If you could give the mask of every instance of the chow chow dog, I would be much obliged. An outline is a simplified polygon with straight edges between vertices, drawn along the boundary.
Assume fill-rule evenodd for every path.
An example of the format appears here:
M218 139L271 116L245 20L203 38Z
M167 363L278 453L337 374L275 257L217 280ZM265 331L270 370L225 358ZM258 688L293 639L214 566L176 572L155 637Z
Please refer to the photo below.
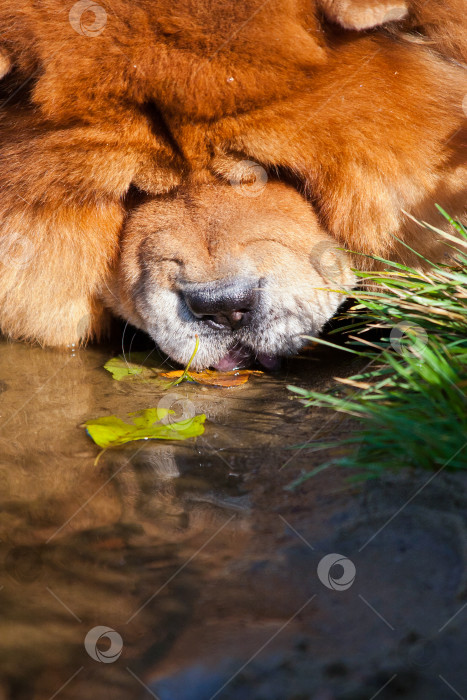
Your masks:
M107 308L146 330L175 361L187 362L197 333L202 341L195 365L231 367L254 355L267 366L300 347L305 333L317 333L354 281L349 267L363 258L329 257L336 245L361 253L414 262L409 246L434 259L444 253L437 239L416 227L402 211L432 222L435 200L457 218L465 216L465 113L467 102L465 21L462 1L371 2L367 0L248 0L243 3L151 0L63 3L56 0L22 0L0 8L1 43L0 182L0 327L8 336L59 346L100 336L106 328ZM135 208L133 193L144 193L149 201ZM253 180L254 197L244 189Z

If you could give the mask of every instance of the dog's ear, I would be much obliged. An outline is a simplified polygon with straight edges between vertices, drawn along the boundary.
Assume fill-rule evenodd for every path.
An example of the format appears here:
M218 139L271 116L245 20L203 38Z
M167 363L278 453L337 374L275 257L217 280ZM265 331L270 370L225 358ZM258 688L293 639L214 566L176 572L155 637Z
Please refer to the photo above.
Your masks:
M392 22L404 19L408 13L408 8L405 0L318 0L318 5L328 19L339 24L346 29L357 30L364 30Z

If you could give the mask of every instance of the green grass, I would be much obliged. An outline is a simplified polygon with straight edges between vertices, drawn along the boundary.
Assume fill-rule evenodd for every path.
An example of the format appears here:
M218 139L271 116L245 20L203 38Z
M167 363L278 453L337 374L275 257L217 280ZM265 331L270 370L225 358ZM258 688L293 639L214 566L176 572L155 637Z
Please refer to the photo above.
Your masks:
M288 387L300 396L305 406L324 407L353 416L357 425L350 436L339 442L314 443L309 448L315 451L326 450L327 457L321 466L298 479L293 485L300 483L322 469L334 465L349 468L357 478L378 477L384 470L423 467L431 470L467 468L467 230L438 207L440 212L451 224L455 237L424 223L419 223L442 237L455 257L455 263L433 265L430 273L421 273L415 269L387 261L383 272L357 272L359 277L376 285L373 291L363 290L355 295L355 306L346 314L345 339L344 344L336 346L367 359L366 368L348 380L340 380L337 389L328 394ZM313 338L322 344L335 346L329 340ZM341 456L333 457L337 448Z

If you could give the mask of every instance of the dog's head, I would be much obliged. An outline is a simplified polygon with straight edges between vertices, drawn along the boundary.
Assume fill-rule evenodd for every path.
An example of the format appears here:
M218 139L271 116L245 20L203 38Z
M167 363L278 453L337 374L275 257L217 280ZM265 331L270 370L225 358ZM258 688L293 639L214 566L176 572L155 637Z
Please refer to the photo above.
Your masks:
M181 364L187 363L194 349L197 334L201 343L193 364L194 368L211 367L226 369L248 365L255 357L264 367L274 367L279 357L295 353L305 344L304 335L316 334L334 313L344 298L341 290L350 288L354 282L347 257L336 248L336 242L321 229L310 204L291 186L277 182L260 183L255 179L251 182L216 183L187 186L175 194L162 196L142 205L131 214L123 233L120 259L113 281L113 295L105 299L112 310L149 334L162 351Z

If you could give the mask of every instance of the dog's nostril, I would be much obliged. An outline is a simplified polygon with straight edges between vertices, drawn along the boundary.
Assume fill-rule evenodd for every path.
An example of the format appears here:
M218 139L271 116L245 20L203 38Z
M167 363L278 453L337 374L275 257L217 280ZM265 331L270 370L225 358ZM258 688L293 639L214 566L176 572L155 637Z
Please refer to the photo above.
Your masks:
M239 311L235 310L230 312L226 311L222 313L212 314L204 314L198 315L201 319L213 327L221 327L235 329L245 325L249 322L251 316L251 312L247 310Z
M229 317L232 323L239 323L244 317L247 312L248 314L248 310L238 310L240 311L235 310L230 313Z
M214 328L224 328L235 329L247 325L251 320L252 314L258 302L259 284L251 281L239 279L199 285L184 286L183 296L186 303L193 314Z

